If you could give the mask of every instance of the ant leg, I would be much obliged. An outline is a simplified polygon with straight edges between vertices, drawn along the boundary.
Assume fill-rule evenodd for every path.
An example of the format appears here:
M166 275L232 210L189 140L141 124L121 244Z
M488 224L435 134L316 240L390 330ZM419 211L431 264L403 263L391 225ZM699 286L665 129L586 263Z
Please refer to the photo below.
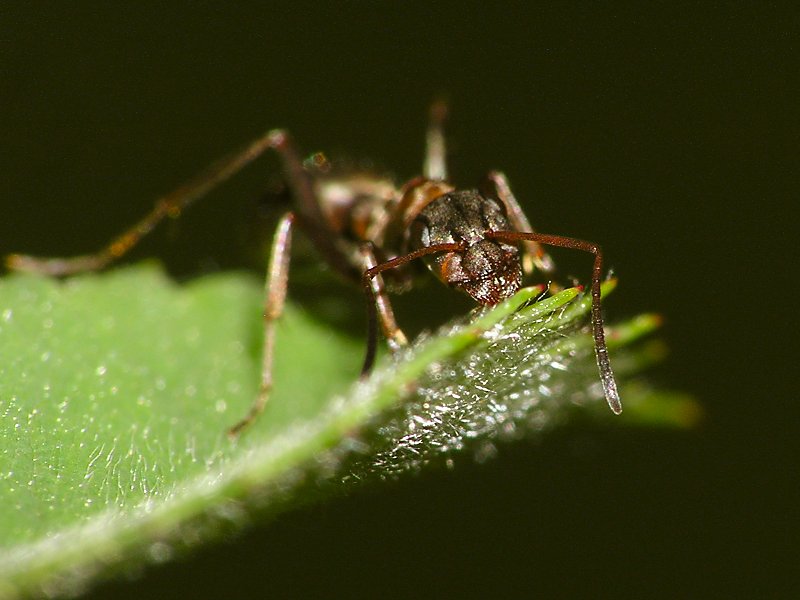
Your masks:
M515 230L523 232L534 231L510 188L508 181L504 173L497 171L492 171L487 174L486 179L487 186L491 188L489 192L500 200L506 207L509 219ZM539 269L548 274L555 272L555 264L539 243L527 241L523 244L525 251L523 257L523 268L525 273L529 274L533 272L534 267Z
M296 215L290 212L283 216L277 228L273 242L265 287L264 317L264 338L260 389L257 397L245 417L228 430L229 437L235 438L263 412L273 385L272 373L274 349L275 325L283 310L287 292L292 230Z
M495 231L486 233L488 238L511 243L517 243L525 241L532 241L553 246L581 250L594 255L594 261L591 282L591 318L596 358L604 391L605 397L612 411L616 414L623 412L616 382L610 364L605 338L601 306L601 283L603 256L600 246L591 242L568 237L536 233L532 232Z
M123 256L167 217L176 218L194 202L204 196L214 188L238 172L268 149L275 148L284 141L285 134L277 129L266 133L238 151L212 165L199 175L171 193L158 199L153 209L135 224L94 254L62 258L41 258L27 255L13 254L6 257L6 265L13 270L26 271L55 276L64 276L80 272L101 269Z
M429 122L426 137L426 151L423 172L424 178L441 181L447 180L446 149L444 130L444 124L447 114L447 104L442 100L436 100L431 106L429 113Z
M436 244L413 251L409 253L378 264L371 243L365 243L362 247L362 253L364 257L364 264L368 266L361 278L364 291L369 300L367 304L368 312L368 333L367 348L361 373L362 379L369 373L374 363L377 347L377 323L379 315L384 334L390 342L396 344L395 350L407 343L405 336L397 325L387 296L384 289L382 279L377 277L383 272L400 266L427 255L442 252L463 252L466 248L466 242L453 242Z
M329 219L322 211L315 187L315 174L308 171L288 132L284 130L273 130L273 147L281 159L284 173L293 196L299 215L303 217L301 225L319 252L333 268L346 278L357 282L360 278L360 272L353 268L348 258L334 242L334 237L326 226ZM312 160L312 171L315 164Z
M391 304L382 277L377 275L369 278L369 290L372 301L371 305L377 311L383 335L387 340L389 347L393 352L408 344L406 336L397 324ZM360 249L362 256L363 271L367 273L379 266L372 243L364 243Z

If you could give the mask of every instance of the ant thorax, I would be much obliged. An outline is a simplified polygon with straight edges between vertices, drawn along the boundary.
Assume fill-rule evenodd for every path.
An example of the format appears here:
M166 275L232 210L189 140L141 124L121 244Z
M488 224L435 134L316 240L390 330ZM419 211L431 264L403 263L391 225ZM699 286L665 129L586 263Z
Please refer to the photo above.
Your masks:
M364 172L341 175L328 175L316 178L315 186L320 208L327 223L333 233L344 237L353 242L376 241L378 233L384 230L392 212L392 207L396 205L399 199L399 192L392 180Z

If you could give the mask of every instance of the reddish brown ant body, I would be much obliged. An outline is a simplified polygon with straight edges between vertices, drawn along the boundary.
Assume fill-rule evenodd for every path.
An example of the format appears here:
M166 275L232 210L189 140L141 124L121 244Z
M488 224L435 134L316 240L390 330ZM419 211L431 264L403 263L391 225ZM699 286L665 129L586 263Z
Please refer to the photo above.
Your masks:
M264 349L260 393L246 416L228 431L235 436L262 412L272 387L272 365L275 321L281 314L286 296L292 231L297 226L309 236L324 260L343 276L362 285L368 298L368 340L362 375L367 374L375 361L378 325L393 350L408 343L397 323L386 291L405 291L412 284L411 262L422 258L432 273L445 284L465 292L481 305L493 306L521 289L522 276L537 268L550 273L554 267L542 244L577 249L594 254L591 284L591 317L596 355L606 400L615 414L622 410L605 343L601 307L602 252L598 245L583 240L534 232L501 172L491 172L481 189L459 190L447 182L443 127L445 105L438 103L433 105L428 129L424 174L398 188L389 180L362 175L337 176L324 173L322 155L303 163L288 134L282 130L271 130L240 151L215 164L197 178L158 201L150 213L95 254L68 258L40 258L24 255L10 255L6 260L9 268L59 276L103 268L126 253L166 217L177 217L184 209L267 150L275 150L282 160L285 176L295 203L295 210L282 216L274 237L267 275L264 314Z

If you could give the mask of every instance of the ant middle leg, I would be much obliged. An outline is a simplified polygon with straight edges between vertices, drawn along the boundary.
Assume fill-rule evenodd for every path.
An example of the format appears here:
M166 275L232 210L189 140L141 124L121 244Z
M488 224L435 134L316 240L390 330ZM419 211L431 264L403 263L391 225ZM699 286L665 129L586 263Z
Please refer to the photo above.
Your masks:
M535 232L528 219L518 202L511 189L505 174L499 171L491 171L487 174L484 186L489 195L497 198L505 205L509 219L515 230L522 232ZM531 274L536 267L546 273L550 274L555 272L555 264L540 244L532 241L524 241L523 246L525 251L523 255L523 269L526 274Z

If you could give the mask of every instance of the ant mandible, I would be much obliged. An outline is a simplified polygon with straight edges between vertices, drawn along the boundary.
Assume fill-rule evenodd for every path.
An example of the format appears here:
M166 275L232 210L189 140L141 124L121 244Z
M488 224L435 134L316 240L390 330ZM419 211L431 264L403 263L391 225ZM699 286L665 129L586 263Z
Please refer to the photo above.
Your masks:
M447 106L437 101L430 110L423 174L398 188L389 180L363 174L337 175L327 173L320 155L304 163L286 130L270 130L241 150L217 162L196 178L157 201L153 210L95 254L64 258L41 258L15 253L5 260L10 269L60 276L101 269L123 256L166 217L177 218L187 207L270 148L279 155L296 208L281 218L274 237L267 274L264 313L264 343L260 391L246 416L228 430L235 437L264 410L272 385L275 323L282 312L286 297L292 232L296 226L307 235L330 266L346 278L362 285L368 300L368 337L362 376L369 373L375 360L378 324L393 351L408 343L396 322L387 292L407 290L413 281L409 263L421 258L440 281L469 295L481 305L494 306L521 288L522 273L529 274L536 268L552 273L553 263L541 245L578 249L595 255L591 281L591 319L596 357L605 396L612 411L619 414L622 408L606 347L601 310L602 251L596 243L562 236L537 233L532 228L501 172L489 173L480 189L459 190L447 182L446 155L443 127Z

